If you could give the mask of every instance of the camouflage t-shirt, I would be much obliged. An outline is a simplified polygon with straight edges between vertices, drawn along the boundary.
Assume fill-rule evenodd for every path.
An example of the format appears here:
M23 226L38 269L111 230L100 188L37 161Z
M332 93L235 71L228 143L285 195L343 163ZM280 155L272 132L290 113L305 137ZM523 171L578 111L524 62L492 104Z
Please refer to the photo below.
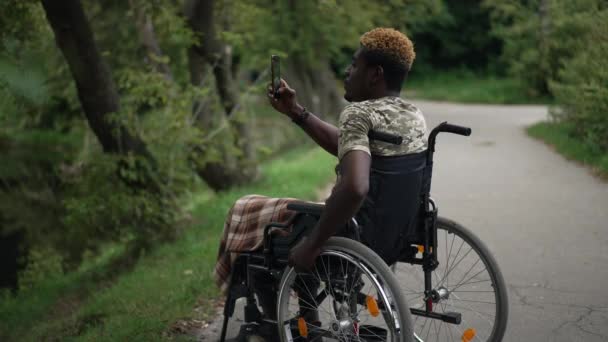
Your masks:
M386 156L394 156L420 152L426 149L426 124L422 112L413 105L398 97L389 96L350 104L342 112L339 119L339 133L338 158L341 159L348 152L354 150L364 151L371 155ZM398 145L376 140L370 140L367 133L371 130L397 135L403 138L402 144Z

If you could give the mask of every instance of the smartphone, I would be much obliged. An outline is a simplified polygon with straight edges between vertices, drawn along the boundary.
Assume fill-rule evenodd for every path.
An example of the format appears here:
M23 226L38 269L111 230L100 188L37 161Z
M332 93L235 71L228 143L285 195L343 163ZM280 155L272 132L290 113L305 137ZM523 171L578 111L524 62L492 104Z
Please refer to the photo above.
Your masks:
M280 83L281 78L280 71L280 61L279 56L275 55L271 55L271 78L272 88L275 98L278 98L278 90L280 87L281 81Z

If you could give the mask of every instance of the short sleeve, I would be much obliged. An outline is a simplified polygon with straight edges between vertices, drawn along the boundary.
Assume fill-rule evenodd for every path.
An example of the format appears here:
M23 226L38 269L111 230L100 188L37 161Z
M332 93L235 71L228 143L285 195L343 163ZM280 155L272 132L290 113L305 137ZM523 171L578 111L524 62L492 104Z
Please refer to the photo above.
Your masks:
M339 119L339 133L338 158L341 160L346 153L353 150L361 150L371 155L368 133L372 128L372 124L371 117L367 111L355 105L349 105L342 112Z

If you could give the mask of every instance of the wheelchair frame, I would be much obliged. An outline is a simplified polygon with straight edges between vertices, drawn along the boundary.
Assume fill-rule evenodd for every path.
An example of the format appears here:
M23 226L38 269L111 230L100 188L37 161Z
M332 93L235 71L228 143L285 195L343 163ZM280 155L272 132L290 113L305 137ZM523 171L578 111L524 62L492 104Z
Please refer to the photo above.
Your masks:
M470 128L453 125L443 122L432 130L429 135L426 164L424 171L420 207L416 229L418 234L414 241L408 241L410 251L404 252L397 262L421 265L424 272L424 298L425 310L410 308L410 312L415 315L441 320L448 323L461 324L461 314L449 312L441 314L433 311L433 304L438 295L432 288L432 273L439 265L436 252L437 240L437 219L438 209L430 194L434 153L436 137L441 131L466 136L471 134ZM264 230L264 238L263 251L247 252L241 253L235 262L231 278L224 310L224 319L220 341L224 341L229 318L233 315L237 298L246 297L245 318L246 322L262 321L251 286L251 270L265 271L279 281L282 271L287 264L286 253L284 258L277 257L270 232L272 228L285 229L289 228L296 219L312 219L317 220L321 215L324 205L293 203L287 206L298 213L293 218L288 224L269 223ZM389 134L378 132L370 132L370 138L400 144L400 138ZM353 232L353 239L360 241L358 225L354 217L349 224ZM296 241L307 232L303 230L294 232L292 240ZM421 258L416 258L418 248L412 245L422 245L422 254ZM240 279L234 274L244 274L244 278Z
M309 226L305 222L300 225L302 229L292 232L286 245L291 245L299 240L308 231L305 227L312 227L321 215L324 205L304 203L292 203L287 206L298 213L286 224L270 223L264 227L264 242L262 251L246 252L240 253L235 262L229 284L224 313L224 318L220 340L224 342L229 319L234 313L236 299L245 297L247 302L245 308L245 322L259 322L264 321L258 309L257 302L254 296L254 292L250 286L252 282L252 270L267 272L277 281L281 280L282 273L288 262L287 257L288 249L283 250L283 253L277 253L273 248L271 228L286 229L291 228L293 222L299 220L308 220ZM359 241L359 228L356 220L352 218L347 228L352 231L354 240ZM235 270L245 268L244 279L235 278L235 274L244 274ZM286 258L281 258L277 254ZM268 322L275 323L273 320Z

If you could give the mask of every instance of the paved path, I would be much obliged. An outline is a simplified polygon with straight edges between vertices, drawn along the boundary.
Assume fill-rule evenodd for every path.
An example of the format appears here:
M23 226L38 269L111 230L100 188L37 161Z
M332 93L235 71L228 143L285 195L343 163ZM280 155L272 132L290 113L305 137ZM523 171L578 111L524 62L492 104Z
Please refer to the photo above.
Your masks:
M546 108L539 106L494 106L445 104L415 101L424 112L431 128L443 120L471 127L474 133L468 138L446 134L438 137L432 193L440 208L441 215L452 218L474 231L494 253L509 287L510 318L505 341L608 341L608 241L608 185L590 174L587 169L565 159L543 144L527 136L523 128L546 117Z
M440 215L453 219L468 227L480 237L494 253L509 287L510 318L505 341L608 341L608 295L603 291L608 289L608 185L593 176L583 167L568 161L543 144L528 137L523 130L526 126L546 118L547 112L544 106L510 106L464 105L414 101L424 112L430 128L443 121L472 127L473 135L468 138L446 134L438 137L432 193L440 208ZM216 341L213 329L208 329L205 341Z

